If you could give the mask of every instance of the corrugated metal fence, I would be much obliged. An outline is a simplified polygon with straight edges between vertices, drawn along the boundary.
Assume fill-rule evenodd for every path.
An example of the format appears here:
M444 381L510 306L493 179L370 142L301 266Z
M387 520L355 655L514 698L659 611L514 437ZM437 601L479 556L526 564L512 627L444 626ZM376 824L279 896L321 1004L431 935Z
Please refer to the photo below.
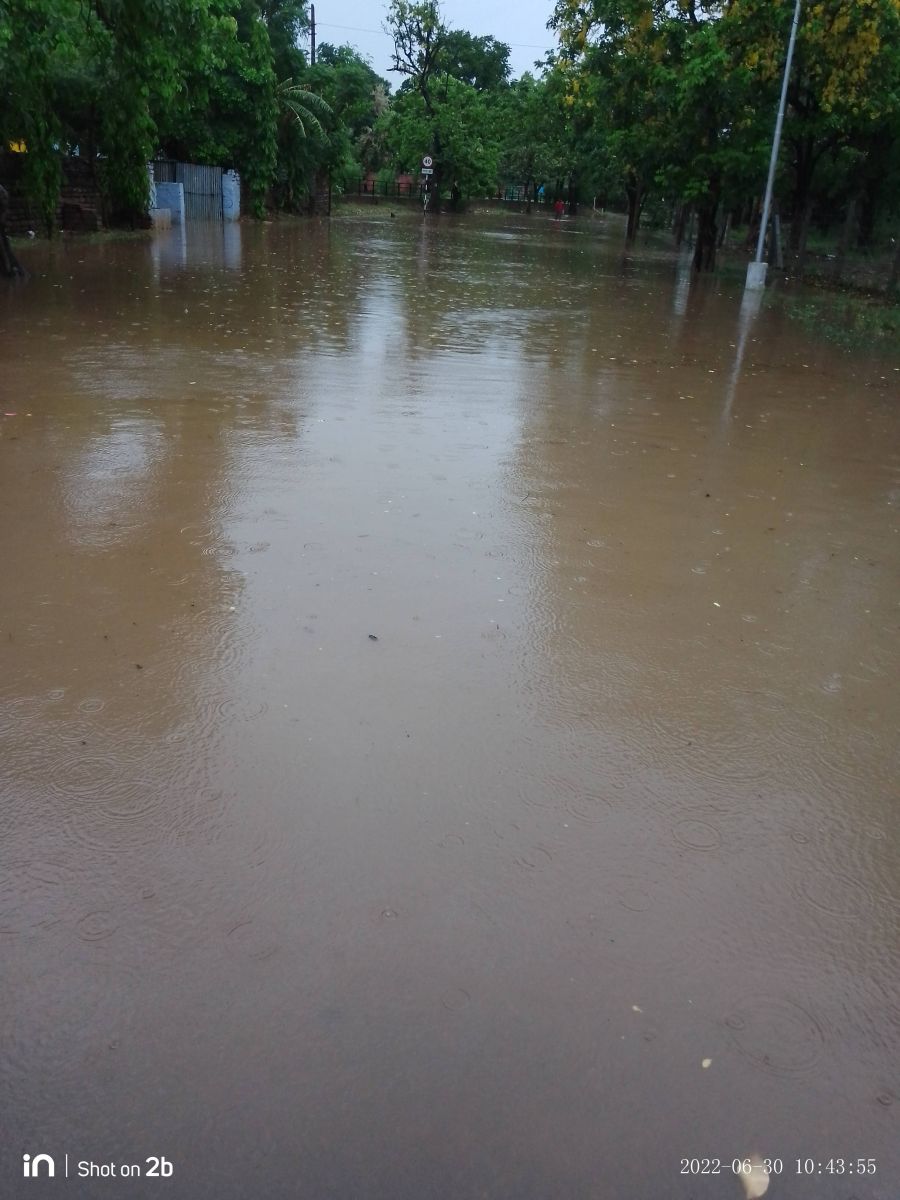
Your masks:
M186 219L207 220L223 220L223 191L222 186L223 168L216 166L182 163L171 160L156 160L153 164L155 181L182 183L184 188L185 212Z

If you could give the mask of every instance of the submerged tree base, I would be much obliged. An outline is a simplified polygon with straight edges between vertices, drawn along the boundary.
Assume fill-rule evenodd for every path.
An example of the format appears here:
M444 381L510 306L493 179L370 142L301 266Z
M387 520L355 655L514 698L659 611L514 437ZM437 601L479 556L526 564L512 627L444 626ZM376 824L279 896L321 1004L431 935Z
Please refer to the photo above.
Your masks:
M11 278L24 276L24 272L13 251L8 237L4 229L0 229L0 276Z

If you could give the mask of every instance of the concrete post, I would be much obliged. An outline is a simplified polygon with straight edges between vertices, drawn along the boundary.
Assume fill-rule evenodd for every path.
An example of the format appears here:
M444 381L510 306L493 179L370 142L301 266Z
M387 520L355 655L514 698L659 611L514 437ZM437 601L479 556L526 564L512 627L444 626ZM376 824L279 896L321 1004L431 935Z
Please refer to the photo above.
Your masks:
M237 172L232 169L223 174L222 181L223 217L225 221L236 221L240 219L240 178Z
M761 290L765 288L767 271L767 263L764 261L755 261L748 264L746 280L745 286L747 290Z
M171 214L171 224L176 225L183 225L185 221L184 183L156 183L157 203L159 208L168 209Z

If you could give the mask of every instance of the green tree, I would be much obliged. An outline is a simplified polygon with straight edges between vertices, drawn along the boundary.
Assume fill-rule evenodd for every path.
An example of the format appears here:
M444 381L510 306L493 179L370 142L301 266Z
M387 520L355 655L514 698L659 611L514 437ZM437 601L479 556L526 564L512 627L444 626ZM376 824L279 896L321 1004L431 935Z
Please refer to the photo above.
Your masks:
M57 5L51 0L35 0L28 5L7 2L0 4L0 76L3 80L4 101L0 108L0 136L4 147L9 142L24 142L27 148L24 164L25 187L37 204L48 231L52 232L61 177L60 159L57 146L62 134L61 124L53 102L53 62L59 33L56 27Z
M448 30L444 38L440 56L441 67L448 74L482 92L498 92L508 84L510 73L509 59L510 47L491 36L476 36L464 30Z
M173 157L196 162L211 162L238 168L249 194L252 213L261 216L280 167L285 110L280 101L276 61L282 69L297 68L301 75L306 65L302 53L292 42L302 30L304 5L275 3L261 4L256 0L207 0L205 25L195 43L177 103L169 108L158 140L162 149Z
M337 47L324 42L317 51L317 63L310 73L311 83L321 87L338 120L345 126L351 139L356 140L365 129L371 127L384 110L390 86L352 47L346 45Z
M696 20L670 25L668 50L671 92L671 117L663 162L657 178L667 192L694 206L698 217L694 265L701 272L715 267L720 218L726 207L756 187L765 170L771 133L765 107L758 102L769 95L765 86L760 88L740 60L741 30L728 10L717 20Z
M0 124L13 140L24 139L27 149L24 172L26 191L41 209L49 230L53 226L60 181L60 154L77 143L93 161L95 152L102 151L104 183L110 207L130 213L143 211L147 195L146 163L156 144L158 115L172 102L180 89L187 50L205 18L205 5L182 0L93 0L85 6L74 0L8 0L0 13L0 52L7 102L1 107Z
M389 86L354 49L348 46L335 47L325 43L318 49L316 66L308 73L309 82L328 102L333 111L332 131L328 157L328 168L341 185L349 178L358 178L362 170L377 169L383 165L384 151L381 133L375 131L380 117L387 110Z
M289 209L296 208L300 196L304 194L312 198L315 191L314 175L317 168L328 168L327 153L331 140L323 122L331 124L334 113L328 103L308 86L296 84L290 78L279 84L276 92L281 114L279 129L279 181L283 186L282 204Z
M88 13L95 23L88 30L100 39L104 48L100 77L100 139L104 155L104 182L111 209L133 214L145 211L148 187L146 165L158 142L158 118L174 100L182 85L186 53L206 15L205 5L198 6L186 0L92 0Z
M406 77L400 93L416 93L427 128L424 151L431 154L435 162L433 182L436 192L440 194L445 168L440 132L438 126L434 93L435 84L441 73L441 57L447 34L441 15L437 0L390 0L386 27L394 42L391 70ZM403 125L407 114L400 112L400 120ZM394 107L401 103L399 96Z
M536 80L530 73L526 73L513 83L502 98L499 124L500 146L500 173L504 178L524 184L530 205L540 184L560 180L569 173L573 164L573 151L567 123L568 116L564 102L566 89L559 87L556 78Z
M772 80L763 80L761 89L744 59L741 27L726 0L681 0L676 6L661 0L593 0L577 8L561 0L552 21L560 33L562 61L573 71L569 98L582 130L589 129L620 177L628 200L627 238L635 237L644 201L653 192L693 203L699 216L694 266L709 271L715 264L719 217L724 203L763 171L765 136L759 108L769 98Z
M332 109L324 99L316 94L308 87L294 83L290 78L279 83L276 91L278 102L282 112L297 129L303 139L317 137L323 141L328 139L320 118L329 119L333 114Z
M788 97L785 139L791 166L791 247L797 268L802 269L812 212L824 182L821 171L846 147L872 148L872 135L879 134L878 152L883 153L900 135L900 0L864 0L850 5L843 0L822 0L804 5ZM747 55L759 73L765 76L780 67L781 53L777 38L785 41L793 7L785 0L767 4L765 14L758 6L758 0L734 0L738 12L752 34Z
M560 0L551 22L560 35L559 71L567 78L567 104L578 118L582 146L604 157L626 193L628 211L626 238L631 241L637 234L642 208L667 160L673 102L673 74L667 41L672 17L664 0L594 0L577 7Z
M445 180L457 184L463 194L484 194L493 190L496 182L500 152L498 130L491 109L484 96L473 87L446 75L432 93L430 112L421 94L413 91L403 91L396 97L386 121L386 145L395 167L402 170L415 171L424 154L435 153L435 146L440 148L440 169Z

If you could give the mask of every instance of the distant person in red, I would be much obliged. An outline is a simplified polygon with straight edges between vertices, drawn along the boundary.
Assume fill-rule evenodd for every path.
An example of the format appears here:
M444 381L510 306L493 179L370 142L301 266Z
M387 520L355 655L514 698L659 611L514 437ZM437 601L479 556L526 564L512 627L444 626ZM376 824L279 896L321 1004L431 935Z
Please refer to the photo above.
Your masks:
M558 197L554 204L554 212L556 220L560 220L565 210L565 205L563 199Z

